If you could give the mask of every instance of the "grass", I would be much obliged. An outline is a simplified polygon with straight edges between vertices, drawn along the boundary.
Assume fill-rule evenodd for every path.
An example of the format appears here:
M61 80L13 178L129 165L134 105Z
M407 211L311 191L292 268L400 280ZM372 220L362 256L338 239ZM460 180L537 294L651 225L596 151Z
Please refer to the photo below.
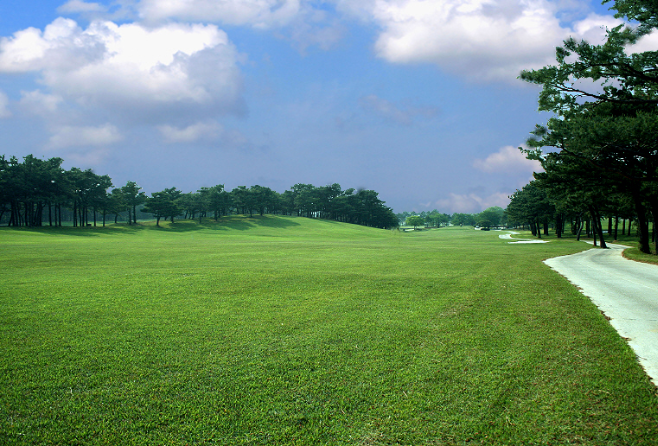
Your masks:
M589 301L540 261L545 258L577 252L587 247L568 239L541 245L509 245L492 233L457 228L401 233L330 222L288 217L230 218L219 223L176 222L157 229L153 224L88 229L0 230L0 444L168 444L276 445L283 444L429 445L476 444L654 444L658 434L658 397L630 349Z

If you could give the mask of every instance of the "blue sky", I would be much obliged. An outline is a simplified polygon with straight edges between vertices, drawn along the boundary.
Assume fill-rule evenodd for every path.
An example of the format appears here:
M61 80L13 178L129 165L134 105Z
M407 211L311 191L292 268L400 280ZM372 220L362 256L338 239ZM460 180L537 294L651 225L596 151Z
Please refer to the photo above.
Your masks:
M507 206L507 196L528 182L537 165L522 158L517 149L535 125L548 119L536 111L538 89L516 80L520 69L551 64L555 47L568 35L600 42L605 27L616 23L607 7L594 2L567 0L184 0L55 1L5 0L0 5L0 132L5 156L63 157L66 167L90 168L111 176L116 187L135 180L149 193L173 186L186 192L218 184L231 188L258 184L282 192L297 183L374 189L396 211L478 212L489 206Z

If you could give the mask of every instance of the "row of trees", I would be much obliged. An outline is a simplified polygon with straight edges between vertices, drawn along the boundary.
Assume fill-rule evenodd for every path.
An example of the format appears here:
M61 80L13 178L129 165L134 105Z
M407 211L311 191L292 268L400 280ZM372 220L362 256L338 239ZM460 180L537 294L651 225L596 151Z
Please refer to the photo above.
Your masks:
M101 214L104 224L106 215L115 213L115 219L122 212L127 213L129 221L136 222L137 207L144 202L145 196L136 183L129 182L121 188L114 189L108 194L108 189L112 187L111 177L104 175L98 175L89 169L84 171L75 167L67 171L62 168L63 159L59 158L43 160L28 154L22 163L15 157L8 159L0 154L0 219L6 219L9 226L42 226L46 220L51 226L61 226L63 221L72 221L74 226L87 226L91 217L95 226L97 217Z
M640 251L650 253L649 222L658 218L658 140L655 133L658 128L658 51L634 52L632 45L658 27L658 4L653 0L617 0L612 7L616 12L616 17L626 19L627 24L608 30L605 42L599 46L568 38L556 51L557 65L522 72L520 79L543 87L539 97L539 110L552 112L553 116L545 126L537 125L525 151L528 157L540 161L545 172L535 173L535 180L513 195L507 211L511 220L528 222L536 233L541 234L539 226L553 220L559 233L565 219L573 219L579 232L584 222L591 221L593 233L605 248L602 220L604 216L624 219L632 216L636 217Z
M429 212L424 211L419 214L415 212L407 212L397 213L396 216L399 222L415 226L438 227L448 225L450 221L451 217L449 214L441 213L435 209ZM408 223L406 223L410 217L415 217L411 220L416 222L415 225Z
M199 218L210 217L216 220L222 216L232 213L247 214L283 214L325 219L380 228L392 228L398 226L397 218L373 190L356 190L351 188L343 191L338 183L327 186L317 187L310 184L298 184L280 194L267 187L257 185L250 187L240 186L228 192L222 184L209 188L204 187L193 193L184 194L174 187L153 193L146 203L142 211L154 214L158 226L160 220L169 218L173 222L174 217L181 215L185 218Z
M436 209L430 212L422 212L418 214L415 212L404 212L396 214L399 221L415 228L419 226L432 227L437 227L449 225L458 226L479 226L487 228L506 225L506 215L504 210L500 207L495 206L486 209L479 213L473 214L459 213L455 213L451 215L439 212Z
M327 219L381 228L397 227L397 218L373 190L343 189L337 184L319 187L308 184L298 184L281 194L266 187L256 185L251 187L240 186L230 191L225 191L223 185L202 188L196 192L184 193L173 187L147 196L135 182L130 181L121 188L113 188L111 177L96 174L92 171L75 168L68 170L62 168L63 159L59 158L43 160L28 154L21 163L15 156L7 160L3 154L0 158L0 220L6 221L9 226L41 226L46 222L51 226L61 226L63 221L72 221L73 226L96 225L99 216L105 226L106 217L113 215L115 223L124 215L130 224L135 224L140 212L152 214L159 225L160 219L190 218L219 217L233 213L244 214L285 214Z

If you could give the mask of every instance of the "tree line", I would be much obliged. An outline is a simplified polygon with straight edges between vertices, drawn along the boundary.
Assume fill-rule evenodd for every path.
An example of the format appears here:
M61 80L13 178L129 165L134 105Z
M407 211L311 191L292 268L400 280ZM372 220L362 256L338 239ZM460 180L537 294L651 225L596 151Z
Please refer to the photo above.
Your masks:
M463 213L457 213L451 214L441 213L435 209L429 212L424 211L419 214L415 212L404 212L396 214L399 222L415 228L419 226L430 227L437 227L450 225L457 226L478 226L484 228L496 227L506 225L507 221L505 210L497 206L487 208L483 212L471 214Z
M546 125L536 125L524 151L529 159L539 160L545 172L534 174L534 180L511 196L507 212L510 221L528 223L534 233L541 236L541 228L553 222L559 237L567 221L571 221L573 230L579 236L584 227L605 247L603 220L608 219L608 235L617 233L619 221L635 220L640 252L651 253L649 223L658 217L658 93L658 51L632 52L632 45L658 27L658 4L653 0L616 0L611 8L616 11L615 17L624 19L626 23L608 30L605 41L597 46L570 38L556 49L556 64L538 69L522 71L521 80L542 86L538 101L540 110L553 113ZM654 223L652 239L657 242Z
M221 184L211 187L203 187L196 192L184 193L173 186L147 196L136 182L128 181L125 186L114 188L110 177L78 168L62 169L62 158L41 159L28 154L21 163L16 157L7 158L0 154L0 220L13 227L62 226L62 221L71 222L74 227L105 225L108 218L113 218L115 223L125 216L129 224L136 224L139 213L152 214L158 226L161 219L173 220L179 217L187 219L219 218L231 214L259 215L270 214L294 215L312 218L319 218L379 228L398 227L398 219L373 190L353 189L342 190L339 184L317 187L310 184L297 184L281 194L265 186L239 186L228 192Z

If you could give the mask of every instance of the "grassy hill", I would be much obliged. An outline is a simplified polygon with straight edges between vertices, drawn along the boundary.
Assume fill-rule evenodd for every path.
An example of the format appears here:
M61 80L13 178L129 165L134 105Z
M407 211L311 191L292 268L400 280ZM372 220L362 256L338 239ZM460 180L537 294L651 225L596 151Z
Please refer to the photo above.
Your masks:
M566 240L540 245L508 245L496 233L457 228L405 233L302 218L268 216L187 222L76 229L0 230L0 444L569 444L652 444L658 436L658 397L629 348L594 306L561 277L541 263L542 259L584 250L585 245Z

